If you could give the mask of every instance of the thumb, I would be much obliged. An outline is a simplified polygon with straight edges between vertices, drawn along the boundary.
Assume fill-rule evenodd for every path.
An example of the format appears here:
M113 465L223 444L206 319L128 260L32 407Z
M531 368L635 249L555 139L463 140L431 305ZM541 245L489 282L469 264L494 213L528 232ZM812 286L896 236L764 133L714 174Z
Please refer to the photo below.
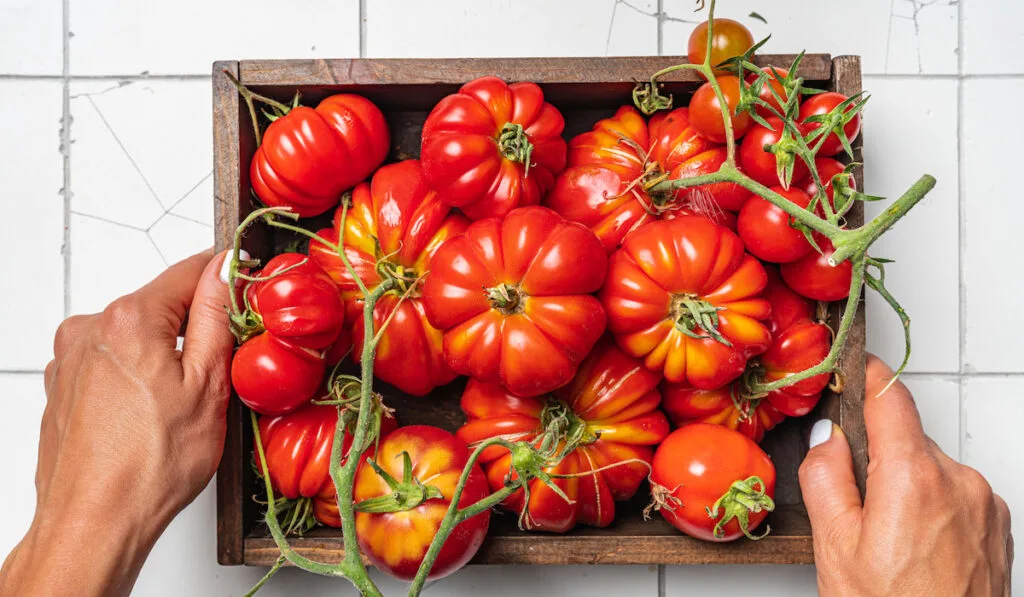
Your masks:
M216 380L226 383L229 378L230 362L234 345L234 338L229 328L227 306L230 301L227 284L221 277L222 264L226 269L229 251L224 251L215 256L207 265L199 280L191 303L182 354L182 363L186 378Z
M840 427L828 420L824 419L817 422L812 428L810 441L811 447L799 469L799 482L811 524L815 550L826 547L834 552L843 550L842 545L824 545L828 543L843 542L858 536L862 511L862 503L854 475L852 455L848 442Z

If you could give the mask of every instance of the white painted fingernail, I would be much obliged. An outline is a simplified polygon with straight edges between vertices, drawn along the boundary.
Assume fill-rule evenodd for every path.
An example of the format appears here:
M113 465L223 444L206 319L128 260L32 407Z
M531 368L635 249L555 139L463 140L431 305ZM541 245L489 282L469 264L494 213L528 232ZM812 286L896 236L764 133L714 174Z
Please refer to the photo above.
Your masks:
M809 447L812 449L826 442L831 438L833 430L833 422L827 419L823 419L816 422L812 427L809 440Z
M224 284L228 284L229 280L230 268L231 261L229 252L224 257L219 277ZM239 255L240 261L246 261L250 259L250 255L244 250L240 250Z

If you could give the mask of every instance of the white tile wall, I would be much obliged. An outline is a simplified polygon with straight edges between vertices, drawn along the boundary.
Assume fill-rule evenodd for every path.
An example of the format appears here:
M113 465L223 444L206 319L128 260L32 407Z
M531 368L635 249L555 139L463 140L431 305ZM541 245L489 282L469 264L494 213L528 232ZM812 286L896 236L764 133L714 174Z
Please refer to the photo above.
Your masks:
M52 333L63 314L95 311L152 278L171 262L212 244L212 201L209 70L214 59L256 57L602 55L681 54L694 21L693 0L450 0L442 5L411 0L313 0L293 5L265 0L216 2L132 3L115 0L65 0L66 16L60 2L10 0L0 3L0 113L18 115L0 120L0 172L6 192L0 195L10 223L1 237L0 280L20 280L29 290L5 294L0 325L12 342L0 343L0 397L14 417L0 417L0 452L17 455L8 461L7 522L0 524L0 554L12 546L26 527L33 503L34 450L15 449L36 443L37 427L12 422L38 420L43 404L40 371L50 357ZM927 430L945 451L982 470L1016 511L1024 513L1024 487L1014 476L1013 458L1024 446L1013 424L1023 416L1024 372L1016 338L1024 323L1019 305L1024 289L1013 265L1024 247L1015 227L1022 218L1013 140L1022 132L1010 109L1024 93L1024 60L1019 57L1021 4L1015 0L819 0L794 11L787 3L719 0L720 14L746 20L758 36L773 32L767 51L822 51L863 55L866 87L875 93L867 112L867 191L893 197L926 170L939 177L939 187L875 252L898 260L889 267L891 286L912 314L915 350L906 381L915 394ZM656 569L600 567L471 568L429 589L428 594L469 596L503 590L555 595L703 595L743 591L771 595L814 595L812 568L724 567L666 567L662 594ZM214 494L208 489L169 529L145 566L135 594L243 595L261 571L216 566L214 555ZM899 359L901 339L892 318L873 297L869 303L869 346L892 363ZM263 591L266 595L338 594L339 583L286 570ZM64 208L69 209L69 272L62 258ZM61 157L62 116L70 123L67 163ZM400 584L382 579L387 594L403 594ZM767 27L746 17L754 9L769 20ZM65 57L70 63L69 77L61 76ZM71 187L61 195L66 173Z

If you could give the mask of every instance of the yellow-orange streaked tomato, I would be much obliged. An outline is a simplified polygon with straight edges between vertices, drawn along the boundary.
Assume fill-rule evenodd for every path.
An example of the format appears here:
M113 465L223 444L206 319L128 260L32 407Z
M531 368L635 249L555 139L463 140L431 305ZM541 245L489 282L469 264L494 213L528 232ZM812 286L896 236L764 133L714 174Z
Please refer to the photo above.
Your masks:
M723 426L737 431L759 443L767 432L786 418L768 400L746 399L741 396L741 382L734 382L721 388L710 390L700 390L684 384L665 384L663 391L664 398L663 407L674 424L680 427L697 423L709 423Z

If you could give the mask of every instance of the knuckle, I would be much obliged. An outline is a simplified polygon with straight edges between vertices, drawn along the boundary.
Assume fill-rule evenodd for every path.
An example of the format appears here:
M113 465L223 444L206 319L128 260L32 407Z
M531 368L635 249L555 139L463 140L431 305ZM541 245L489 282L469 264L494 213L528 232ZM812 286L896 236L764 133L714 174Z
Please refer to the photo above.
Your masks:
M66 350L68 346L78 338L82 328L88 319L88 316L78 315L66 318L57 328L54 338L54 351L55 355L62 353Z
M962 466L960 472L960 481L969 499L975 502L979 502L985 504L992 502L994 494L991 485L983 475L973 468L966 466Z
M122 330L130 330L136 328L143 319L143 302L134 295L127 295L114 300L102 313L102 326L105 332L109 333Z

